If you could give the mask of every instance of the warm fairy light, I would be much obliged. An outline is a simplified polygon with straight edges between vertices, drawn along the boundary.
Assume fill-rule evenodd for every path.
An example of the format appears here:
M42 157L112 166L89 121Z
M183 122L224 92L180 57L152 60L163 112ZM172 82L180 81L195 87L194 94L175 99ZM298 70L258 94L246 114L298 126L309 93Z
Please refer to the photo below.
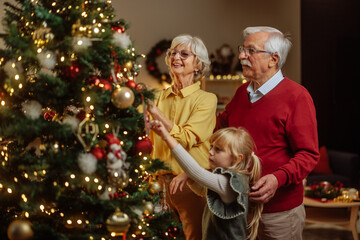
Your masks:
M27 199L25 194L22 194L21 196L24 202L27 202L28 199Z
M87 13L86 12L82 12L81 17L82 15L85 19L87 17Z
M42 51L41 47L40 49L39 47L37 50L37 53L41 53Z
M64 213L60 213L60 216L63 217L64 217Z
M87 175L87 177L85 177L85 181L88 182L90 181L90 179Z
M110 127L109 124L106 123L105 126L105 128L109 128Z
M69 182L65 182L64 186L65 184L65 187L69 187Z
M123 69L125 73L126 71L127 73L127 68L126 67Z
M142 137L138 137L138 140L142 140Z
M99 33L100 29L99 31L99 28L95 27L97 28L94 28L94 33Z
M98 177L97 179L96 177L94 180L95 183L98 183L99 181Z
M7 188L7 192L11 194L12 193L12 189L11 188Z
M19 80L20 77L17 73L14 78L15 80Z
M143 165L139 165L139 168L142 169L145 167Z
M89 102L91 101L91 97L89 95L87 98L86 96L86 101Z
M40 210L43 211L44 211L45 208L44 205L40 205Z
M23 86L20 82L19 87L20 90Z
M27 178L29 177L27 173L24 173L24 177Z
M75 179L76 175L75 177L75 174L71 174L70 177L71 179Z
M55 209L53 208L52 207L50 211L52 212L50 213L55 213Z
M72 222L69 218L67 221L67 224L71 225L72 223Z
M61 62L64 62L65 61L65 57L63 55L60 59Z
M89 108L91 109L89 110L94 110L94 106L92 105L91 104Z
M142 232L142 235L145 235L146 233L147 232Z
M141 230L142 228L143 227L139 225L138 228L139 229Z
M29 213L28 212L24 212L26 213L24 214L26 218L29 218Z
M119 175L119 173L118 172L114 172L113 176L114 174L114 177L118 177Z
M112 188L110 187L108 187L108 191L111 192L112 190Z
M1 188L2 190L3 186L0 182L0 190Z
M142 156L142 152L139 152L138 155L141 156Z
M141 64L137 65L140 67L138 68L142 68L142 65Z
M134 238L137 236L134 234L130 235Z
M124 131L123 134L126 135L129 133L126 131Z
M59 147L58 143L55 143L54 146L55 149L58 149Z
M135 56L135 53L130 54L133 56Z
M83 43L82 39L81 41L80 39L77 43L77 45L81 46Z
M124 145L124 141L120 141L120 145Z
M17 184L18 180L15 176L14 178L14 182L16 182Z
M46 174L46 170L42 170L42 173L45 175Z
M22 57L20 55L18 58L18 61L21 61Z
M54 2L53 1L52 6L56 6L56 2Z
M248 81L244 79L243 81L242 79L242 82L243 84L247 82Z
M143 160L147 160L147 157L145 156L144 155Z
M14 89L12 87L10 90L11 93L14 93Z
M141 54L141 57L145 58L147 56L145 54Z
M53 186L57 186L57 182L53 182Z
M111 236L114 237L116 236L116 233L115 232L111 232Z
M79 225L82 224L82 220L80 219L78 219L77 222Z
M33 172L34 176L37 176L38 175L36 171Z
M102 186L100 184L98 187L99 192L101 189L102 191Z
M1 105L4 106L5 106L5 101L3 101L5 100L1 101Z
M135 169L134 172L137 173L140 171L137 169Z
M129 182L132 182L133 181L132 178L129 178Z

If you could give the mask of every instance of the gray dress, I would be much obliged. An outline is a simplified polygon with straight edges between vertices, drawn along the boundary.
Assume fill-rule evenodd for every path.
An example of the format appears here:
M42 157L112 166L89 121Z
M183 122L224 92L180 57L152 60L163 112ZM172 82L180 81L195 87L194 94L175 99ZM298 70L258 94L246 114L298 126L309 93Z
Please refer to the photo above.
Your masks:
M249 192L248 185L248 176L232 171L221 168L216 168L213 172L218 174L229 175L230 179L230 186L238 195L235 201L229 204L224 203L216 192L209 189L207 191L207 204L204 210L202 227L203 225L203 240L247 240L247 224L248 202L248 197L247 193Z

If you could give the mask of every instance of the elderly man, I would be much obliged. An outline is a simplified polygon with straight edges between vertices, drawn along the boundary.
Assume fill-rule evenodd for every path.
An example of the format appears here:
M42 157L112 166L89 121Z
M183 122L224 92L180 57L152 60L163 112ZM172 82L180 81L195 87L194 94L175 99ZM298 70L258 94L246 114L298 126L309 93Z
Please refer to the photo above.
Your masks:
M269 27L249 27L244 30L245 43L239 49L239 56L243 69L243 75L250 81L238 88L233 98L226 107L224 112L217 116L217 129L230 126L241 126L246 128L254 139L257 149L256 153L262 161L262 177L252 187L249 197L251 201L265 203L259 230L259 239L280 239L287 240L302 239L302 232L305 220L305 212L303 204L303 188L302 181L314 168L319 158L316 114L312 99L307 90L300 85L283 76L281 69L285 62L288 53L291 47L291 43L279 30Z

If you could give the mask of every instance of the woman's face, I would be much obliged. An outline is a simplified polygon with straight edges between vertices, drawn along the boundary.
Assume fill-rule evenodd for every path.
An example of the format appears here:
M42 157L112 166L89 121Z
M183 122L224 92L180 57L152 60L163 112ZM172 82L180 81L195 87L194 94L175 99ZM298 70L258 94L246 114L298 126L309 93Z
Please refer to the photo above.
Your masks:
M184 45L178 45L173 49L171 50L169 58L170 68L171 72L179 78L191 75L194 75L194 72L199 70L196 66L195 56L191 51L191 50Z

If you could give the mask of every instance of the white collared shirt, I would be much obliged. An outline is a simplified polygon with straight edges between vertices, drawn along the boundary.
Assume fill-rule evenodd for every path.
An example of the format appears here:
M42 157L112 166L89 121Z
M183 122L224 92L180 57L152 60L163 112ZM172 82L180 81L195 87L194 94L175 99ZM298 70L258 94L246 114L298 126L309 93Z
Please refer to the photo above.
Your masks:
M254 91L252 82L248 85L247 90L251 104L259 100L279 84L284 78L283 74L282 73L280 69L276 74L275 74L259 88L255 91Z

